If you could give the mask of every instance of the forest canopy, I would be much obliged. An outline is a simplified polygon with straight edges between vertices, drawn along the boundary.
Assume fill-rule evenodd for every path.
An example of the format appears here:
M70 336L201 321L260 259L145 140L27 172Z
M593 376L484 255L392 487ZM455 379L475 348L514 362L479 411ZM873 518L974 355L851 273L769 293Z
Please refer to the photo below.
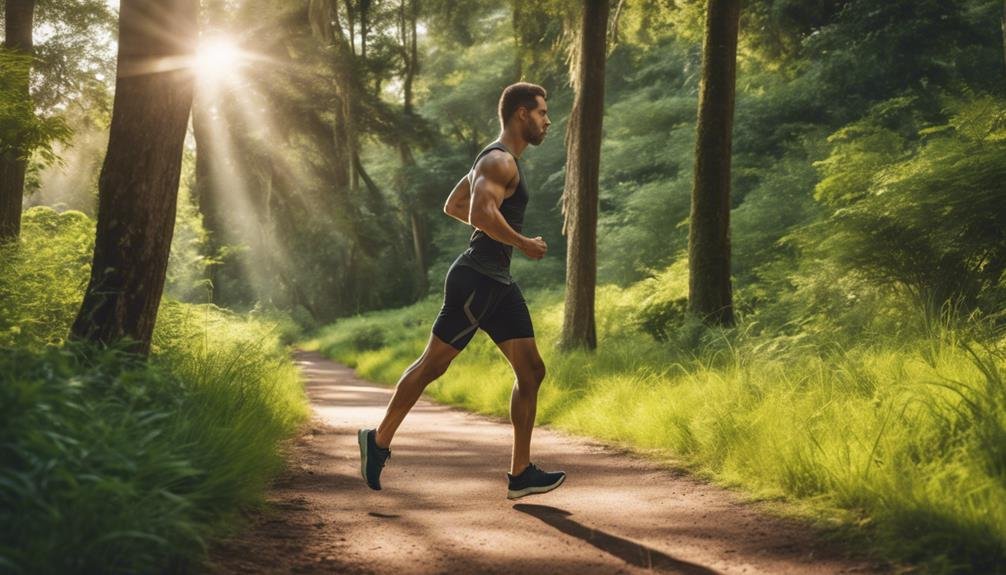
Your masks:
M200 11L201 55L168 281L172 296L234 308L279 310L310 327L365 310L401 306L436 292L447 265L466 243L467 233L440 211L446 195L478 151L499 132L494 110L501 87L522 78L549 89L554 134L522 160L532 191L526 226L553 246L543 262L514 261L515 274L527 288L561 286L565 245L559 209L564 177L564 132L573 96L569 70L576 37L574 2L492 2L207 0ZM780 325L802 317L811 298L818 309L842 310L849 302L896 297L934 310L948 304L968 313L1001 310L1004 265L1002 192L1003 72L1002 4L988 0L798 2L791 0L751 0L742 8L733 153L732 271L739 308ZM625 285L658 275L685 257L704 2L615 2L610 17L598 232L598 281ZM45 204L95 215L97 185L111 102L115 6L103 2L39 2L32 88L34 115L10 97L0 113L0 126L30 135L26 206ZM23 73L25 58L5 54L3 79Z

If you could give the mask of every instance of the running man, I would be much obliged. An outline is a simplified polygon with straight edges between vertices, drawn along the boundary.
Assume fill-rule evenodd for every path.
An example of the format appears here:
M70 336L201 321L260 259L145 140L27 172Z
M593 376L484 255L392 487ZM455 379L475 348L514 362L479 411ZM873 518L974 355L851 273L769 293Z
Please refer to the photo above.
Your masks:
M530 443L536 412L537 393L545 374L545 366L536 347L531 319L524 297L508 271L514 246L532 260L542 259L548 247L541 237L530 238L520 234L529 195L518 159L529 144L540 145L550 124L544 87L521 82L504 88L498 108L501 131L498 139L479 153L471 170L456 185L443 208L445 213L474 228L469 247L454 262L446 275L444 301L423 354L403 372L379 428L358 430L362 475L371 489L381 490L380 475L389 456L394 434L427 385L445 373L453 359L465 348L479 327L493 339L513 368L516 378L511 397L510 415L514 430L512 457L508 480L508 499L553 490L564 482L565 472L545 472L530 462Z

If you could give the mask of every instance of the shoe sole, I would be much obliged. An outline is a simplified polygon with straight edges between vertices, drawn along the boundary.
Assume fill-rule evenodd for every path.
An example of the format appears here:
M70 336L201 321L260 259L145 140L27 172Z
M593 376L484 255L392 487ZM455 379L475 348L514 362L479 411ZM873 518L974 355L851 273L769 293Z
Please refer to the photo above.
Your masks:
M360 429L358 432L358 440L361 456L361 475L369 487L369 482L366 475L367 459L367 429Z
M564 474L560 479L551 485L531 487L519 490L508 490L507 498L511 500L516 499L533 494L540 494L548 492L557 488L564 482L566 476Z

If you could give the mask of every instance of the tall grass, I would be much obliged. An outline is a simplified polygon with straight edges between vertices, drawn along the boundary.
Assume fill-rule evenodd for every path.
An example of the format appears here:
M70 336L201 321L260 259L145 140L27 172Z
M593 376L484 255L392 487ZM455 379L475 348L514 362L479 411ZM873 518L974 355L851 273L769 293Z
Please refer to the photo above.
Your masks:
M976 345L947 328L931 337L911 341L879 340L845 343L805 337L755 335L753 329L709 330L686 323L664 344L638 332L632 322L633 294L609 286L598 293L599 346L597 352L559 353L553 348L561 325L562 303L558 292L530 293L538 340L549 371L539 399L539 423L671 455L699 472L760 497L796 500L821 516L867 531L877 551L894 560L921 562L929 572L1006 572L1006 384L1003 377L1006 356L996 349ZM364 376L391 384L422 349L438 302L430 300L413 307L346 319L320 332L315 344L324 352L355 367ZM506 415L513 375L489 339L481 334L428 391L435 399L489 414ZM380 334L381 348L363 349L354 343L360 333Z
M93 225L83 214L34 209L25 213L23 241L0 255L0 389L0 573L119 573L188 571L200 561L209 540L236 525L237 511L260 501L268 481L282 465L280 445L308 415L299 378L273 326L215 308L165 301L160 308L151 359L145 362L115 349L100 349L64 341L82 294Z

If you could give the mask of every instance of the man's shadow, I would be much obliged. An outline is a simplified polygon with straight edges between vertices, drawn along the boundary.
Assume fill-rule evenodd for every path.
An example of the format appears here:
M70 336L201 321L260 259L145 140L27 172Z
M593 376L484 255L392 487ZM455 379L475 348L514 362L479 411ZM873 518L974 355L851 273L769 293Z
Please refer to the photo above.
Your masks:
M585 526L569 518L572 514L567 511L549 506L530 504L515 504L513 509L531 515L562 532L582 540L632 565L660 572L678 573L686 575L715 575L719 573L701 565L677 559L664 553L629 540Z

